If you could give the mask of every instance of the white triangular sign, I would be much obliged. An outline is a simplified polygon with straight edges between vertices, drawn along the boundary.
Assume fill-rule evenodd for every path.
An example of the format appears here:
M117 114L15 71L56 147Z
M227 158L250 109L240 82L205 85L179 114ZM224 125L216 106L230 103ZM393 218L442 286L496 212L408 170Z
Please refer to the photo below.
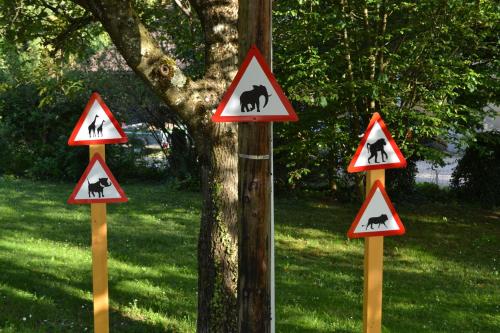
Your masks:
M256 47L253 46L248 53L238 72L219 105L212 119L214 122L260 122L283 121L294 121L299 120L293 109L293 108L275 79L264 59Z
M348 167L348 172L357 172L376 169L399 168L406 167L406 161L404 157L387 129L385 124L378 113L375 113L372 118L357 150Z
M98 93L94 92L75 127L68 141L68 145L82 145L99 144L124 143L128 140L126 135L113 115Z
M357 215L348 232L348 237L355 238L373 236L380 236L399 235L404 234L405 229L388 196L381 182L377 181L373 186L363 205Z
M104 161L99 154L95 154L76 186L67 203L97 203L124 202L128 201L127 197Z

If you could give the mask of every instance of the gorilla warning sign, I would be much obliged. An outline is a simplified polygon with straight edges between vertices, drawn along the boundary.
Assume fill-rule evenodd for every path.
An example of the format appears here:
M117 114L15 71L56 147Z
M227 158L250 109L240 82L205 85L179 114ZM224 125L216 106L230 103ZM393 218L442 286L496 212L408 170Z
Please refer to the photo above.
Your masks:
M406 167L406 160L393 139L386 126L379 114L375 113L372 118L362 139L347 169L351 173L377 169L400 168Z
M267 65L265 60L255 45L250 48L250 49L239 70L218 107L212 119L215 122L263 122L286 121L297 121L298 118L291 104L286 97Z

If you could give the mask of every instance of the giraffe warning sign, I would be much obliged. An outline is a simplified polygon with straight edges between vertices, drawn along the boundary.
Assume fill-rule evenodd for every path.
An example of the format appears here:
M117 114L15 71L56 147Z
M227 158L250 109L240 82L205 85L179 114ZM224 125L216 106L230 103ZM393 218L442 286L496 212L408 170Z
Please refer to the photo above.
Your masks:
M403 168L407 165L406 160L402 154L387 128L380 115L376 112L372 118L362 139L348 167L350 173L376 169Z
M113 115L98 93L94 91L90 98L68 141L68 145L82 145L101 144L124 143L128 141L128 139L118 122Z

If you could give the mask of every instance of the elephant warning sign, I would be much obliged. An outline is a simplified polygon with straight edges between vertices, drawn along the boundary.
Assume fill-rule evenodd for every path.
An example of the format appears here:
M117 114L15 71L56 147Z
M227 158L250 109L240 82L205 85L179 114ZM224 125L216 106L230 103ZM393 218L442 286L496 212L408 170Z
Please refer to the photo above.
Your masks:
M239 70L212 118L216 122L261 122L284 121L297 121L298 117L294 111L292 106L284 94L256 46L254 45L250 49Z
M68 201L69 204L102 203L125 202L129 200L128 199L106 164L99 154L95 154L83 174L76 186Z
M372 118L362 139L347 169L350 173L377 169L400 168L406 167L406 160L393 139L386 126L379 114L375 113Z
M348 238L356 238L374 236L380 236L401 235L405 233L405 229L381 182L377 180L372 187L370 192L357 215L348 232Z

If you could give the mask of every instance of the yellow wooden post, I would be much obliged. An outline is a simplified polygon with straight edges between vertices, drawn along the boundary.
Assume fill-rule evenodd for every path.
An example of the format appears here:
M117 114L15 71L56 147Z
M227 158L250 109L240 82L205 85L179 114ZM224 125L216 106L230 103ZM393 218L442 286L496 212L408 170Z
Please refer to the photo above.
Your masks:
M365 237L364 268L364 296L363 319L363 333L381 333L382 306L382 289L383 267L383 246L384 236ZM385 186L385 169L367 171L366 184L366 194L367 196L376 180L380 180Z
M93 297L94 319L94 333L109 333L109 310L108 287L107 247L106 203L91 203L92 246L92 261L93 283ZM89 145L90 159L98 152L105 161L105 144Z

